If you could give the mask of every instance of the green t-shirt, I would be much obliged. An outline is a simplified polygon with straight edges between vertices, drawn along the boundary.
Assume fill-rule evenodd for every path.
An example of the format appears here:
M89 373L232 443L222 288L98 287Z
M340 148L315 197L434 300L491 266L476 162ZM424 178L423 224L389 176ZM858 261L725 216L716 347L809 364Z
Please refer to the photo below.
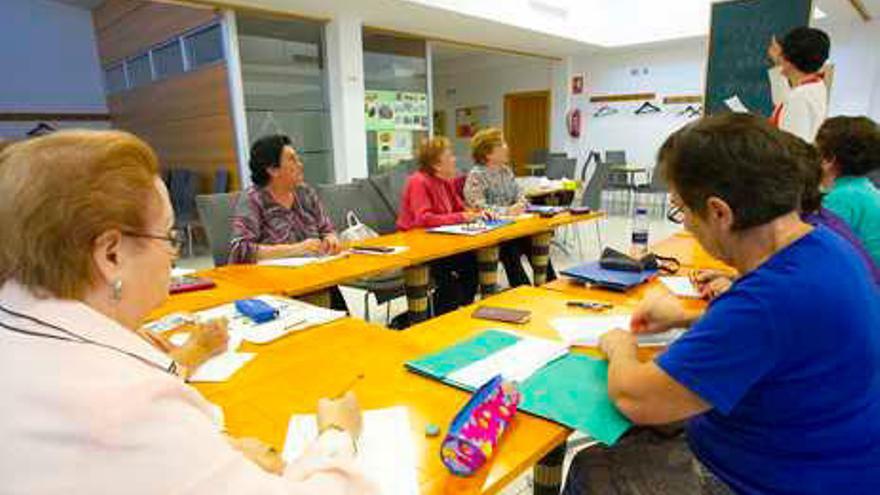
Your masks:
M867 177L838 177L832 189L825 197L822 205L846 221L853 231L859 238L876 263L880 266L880 192Z

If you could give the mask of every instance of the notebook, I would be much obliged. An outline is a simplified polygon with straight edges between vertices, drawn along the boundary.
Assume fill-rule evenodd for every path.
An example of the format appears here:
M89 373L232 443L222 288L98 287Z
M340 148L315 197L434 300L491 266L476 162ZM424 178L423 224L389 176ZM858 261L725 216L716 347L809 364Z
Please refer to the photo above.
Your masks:
M551 320L551 326L557 331L564 341L573 346L579 346L598 347L600 336L614 329L629 330L632 314L619 314L617 315L606 315L558 318ZM643 334L637 336L638 345L646 347L660 347L668 345L680 336L683 330L676 329L657 334Z
M639 272L631 272L605 269L600 266L598 261L581 265L561 271L562 274L576 279L580 281L592 284L615 291L624 292L649 280L657 275L658 270L646 270Z
M615 407L607 393L607 361L593 359L583 355L566 352L557 358L549 351L543 358L547 363L533 370L528 370L525 364L520 371L528 375L519 384L523 399L518 409L583 432L608 445L614 444L631 424ZM440 381L445 384L472 391L477 388L462 383L460 370L465 369L513 346L525 338L515 333L497 330L489 330L443 350L406 363L408 370Z

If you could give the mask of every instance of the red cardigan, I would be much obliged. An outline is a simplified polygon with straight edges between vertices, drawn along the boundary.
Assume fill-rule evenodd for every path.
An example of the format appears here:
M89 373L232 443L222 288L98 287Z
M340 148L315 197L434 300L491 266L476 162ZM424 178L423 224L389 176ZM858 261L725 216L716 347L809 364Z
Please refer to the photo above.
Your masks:
M427 228L465 222L464 212L465 207L462 195L462 187L465 176L460 176L452 180L444 179L426 174L421 171L416 171L407 179L401 199L401 203L397 223L398 230L404 231L419 228Z

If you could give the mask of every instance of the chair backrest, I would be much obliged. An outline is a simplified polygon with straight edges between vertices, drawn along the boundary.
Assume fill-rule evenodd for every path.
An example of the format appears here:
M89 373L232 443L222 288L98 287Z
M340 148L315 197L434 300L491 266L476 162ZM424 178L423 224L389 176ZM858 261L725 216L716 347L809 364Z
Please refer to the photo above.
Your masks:
M196 219L197 212L196 211L195 199L197 186L196 182L197 178L196 174L192 171L187 169L170 169L168 175L168 185L170 198L175 214L175 218L178 223L186 223Z
M581 206L586 206L594 210L599 210L601 207L601 199L602 191L608 179L611 164L606 161L602 161L598 153L594 153L593 158L596 162L596 166L593 173L585 187L581 200ZM585 171L589 163L589 159L584 167Z
M361 179L347 184L327 184L315 186L318 193L338 232L346 229L348 225L346 217L349 211L354 212L360 221L379 233L384 235L396 231L396 216L387 206L385 201L370 181Z
M229 173L228 169L223 168L216 170L214 178L213 189L213 194L220 194L228 192L229 178Z
M563 155L564 156L550 156L545 170L545 174L549 179L558 180L564 178L572 179L574 178L577 160Z
M372 176L368 179L383 199L390 210L396 218L399 213L401 199L406 182L409 176L412 171L408 167L398 166L382 174Z
M624 165L627 163L626 158L626 152L622 150L606 150L605 155L605 161L610 165Z
M228 263L232 233L232 219L235 208L241 194L240 192L203 195L196 196L195 201L199 215L207 236L215 266L222 266Z
M549 151L546 148L532 149L529 154L529 164L545 164L547 163Z

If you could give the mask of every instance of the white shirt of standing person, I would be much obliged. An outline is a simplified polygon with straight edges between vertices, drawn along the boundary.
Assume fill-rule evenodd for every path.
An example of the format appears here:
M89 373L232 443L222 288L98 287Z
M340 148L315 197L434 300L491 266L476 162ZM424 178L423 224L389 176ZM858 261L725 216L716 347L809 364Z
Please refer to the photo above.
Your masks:
M233 447L213 422L211 405L196 391L171 372L173 361L133 332L81 302L38 297L12 279L0 287L0 395L4 399L0 420L0 436L3 442L0 464L1 493L15 494L147 494L326 495L376 494L379 490L356 468L351 437L343 431L327 430L299 459L287 465L282 476L267 473Z
M775 107L771 121L779 128L796 135L809 143L813 143L819 128L827 117L828 97L828 88L822 76L809 76L797 86L792 89L788 80L782 73L782 69L777 66L768 71L773 102Z

